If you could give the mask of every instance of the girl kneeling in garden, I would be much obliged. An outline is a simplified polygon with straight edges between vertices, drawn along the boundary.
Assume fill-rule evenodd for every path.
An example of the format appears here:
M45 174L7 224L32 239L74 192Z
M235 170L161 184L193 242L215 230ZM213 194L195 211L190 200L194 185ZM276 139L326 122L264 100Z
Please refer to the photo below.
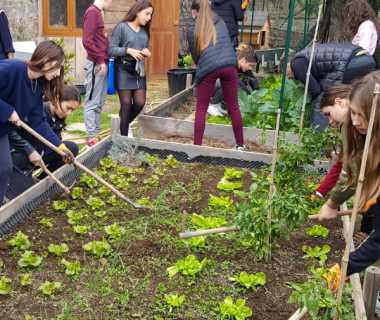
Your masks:
M40 154L45 164L49 165L48 169L53 172L61 167L65 164L62 160L59 154L57 154L40 142L24 129L19 128L8 134L9 141L11 149L11 154L13 165L13 169L6 196L10 201L34 185L34 181L32 177L32 172L36 169L35 164L29 161L33 156L33 153ZM66 126L66 119L81 103L81 97L77 87L70 85L65 85L63 91L61 102L57 99L56 104L49 102L43 102L43 109L47 122L59 139L62 139L62 131ZM75 157L79 154L79 149L77 145L71 141L65 141L65 144ZM46 173L42 172L37 178L42 179L46 177Z
M217 79L220 79L221 84L227 108L232 121L232 125L236 142L235 150L245 150L243 134L243 126L242 119L238 103L238 73L237 75L238 64L235 51L231 45L230 37L223 21L211 11L207 0L194 0L191 7L194 20L189 27L187 35L191 54L197 68L195 79L195 84L197 87L197 101L194 131L194 145L201 145L205 128L206 114L215 85Z

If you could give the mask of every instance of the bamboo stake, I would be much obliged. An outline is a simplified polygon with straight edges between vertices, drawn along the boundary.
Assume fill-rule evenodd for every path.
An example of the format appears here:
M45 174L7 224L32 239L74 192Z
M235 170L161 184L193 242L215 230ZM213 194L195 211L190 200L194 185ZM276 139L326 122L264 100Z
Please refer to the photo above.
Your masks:
M318 31L319 27L319 23L322 10L322 5L320 5L319 8L317 22L316 28L313 41L312 40L313 45L312 46L310 59L309 64L306 81L305 88L304 97L301 115L300 125L298 141L297 145L299 146L301 142L301 133L303 126L305 110L308 93L309 82L311 73L311 69L314 56L315 46L315 44L317 40Z
M212 229L189 232L190 231L179 233L179 238L183 239L187 239L192 237L208 235L213 234L223 233L225 232L236 231L240 230L235 226L231 226L233 227L225 227ZM338 216L345 216L350 215L352 214L352 210L349 210L345 211L340 211L338 212ZM317 214L318 215L310 215L307 217L311 220L316 220L321 216ZM366 211L362 210L361 210L357 212L361 214L365 212Z
M277 160L277 151L278 135L280 128L281 109L278 109L277 114L277 119L276 126L275 137L273 145L272 161L271 174L271 178L270 185L268 206L269 208L267 216L268 224L270 228L271 225L271 220L272 216L271 203L273 198L274 186L275 165ZM265 262L266 261L267 263L269 259L269 257L270 233L268 232L266 236Z
M339 287L337 297L337 305L341 302L342 298L343 290L345 283L345 278L347 273L347 269L349 258L350 248L353 236L358 209L359 202L365 177L364 178L368 154L369 145L371 140L373 126L377 105L378 100L378 96L380 92L380 84L376 84L374 91L375 96L374 96L368 128L368 132L367 132L362 160L358 181L357 187L355 195L355 201L349 230L347 235L345 252L342 261L341 275ZM339 315L337 312L333 320L338 320Z

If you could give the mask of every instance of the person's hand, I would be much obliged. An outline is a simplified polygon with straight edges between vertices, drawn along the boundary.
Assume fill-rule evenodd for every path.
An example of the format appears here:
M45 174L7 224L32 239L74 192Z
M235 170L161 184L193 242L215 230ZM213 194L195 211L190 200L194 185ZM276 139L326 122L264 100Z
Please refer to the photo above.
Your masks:
M30 162L31 162L36 166L40 166L40 164L44 166L45 166L43 161L42 158L39 153L36 150L32 152L29 156L29 158Z
M244 17L244 18L242 22L245 22L247 20L247 16L245 12Z
M326 202L322 207L319 212L319 216L318 221L321 222L327 221L334 220L338 217L338 213L337 208L331 208ZM331 200L327 200L330 201L332 204Z
M331 291L337 289L339 289L338 288L340 284L341 272L341 268L339 264L338 263L333 266L333 267L329 269L329 273L324 274L323 276L327 281L329 290ZM348 276L346 276L345 280L349 279L348 278Z
M250 0L245 0L243 4L242 5L242 9L246 9L247 5L248 7L249 1Z
M151 53L149 49L147 48L146 48L142 50L143 55L146 57L150 57L151 55Z
M22 125L21 124L20 119L16 111L14 111L11 116L8 120L12 123L18 126Z
M100 69L100 76L104 76L105 75L107 71L107 67L105 63L101 64L100 64L97 70L99 71Z
M128 48L127 50L127 54L131 55L131 56L137 60L142 60L144 57L143 51L136 50L131 48Z
M75 159L75 158L71 151L68 149L64 143L62 143L58 148L66 154L62 155L62 159L65 163L70 164L74 163Z

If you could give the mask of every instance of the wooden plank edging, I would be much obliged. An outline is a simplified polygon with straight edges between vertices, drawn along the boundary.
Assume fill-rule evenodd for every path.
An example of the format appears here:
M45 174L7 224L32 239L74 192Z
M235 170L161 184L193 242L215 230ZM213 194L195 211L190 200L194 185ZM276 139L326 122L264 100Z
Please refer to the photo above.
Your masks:
M26 204L30 201L48 190L55 182L48 176L47 177L2 207L0 209L0 224L2 224L16 212L20 208ZM97 150L104 146L108 142L112 140L110 135L99 143L76 158L76 160L82 163L89 157L94 154ZM63 176L75 168L73 165L65 165L54 172L55 177L59 179Z

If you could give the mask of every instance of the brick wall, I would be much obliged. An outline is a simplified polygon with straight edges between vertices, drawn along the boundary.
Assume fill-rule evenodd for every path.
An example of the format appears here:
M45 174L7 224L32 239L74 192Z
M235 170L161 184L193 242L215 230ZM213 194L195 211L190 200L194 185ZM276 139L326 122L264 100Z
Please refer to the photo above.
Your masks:
M179 37L179 54L183 56L185 56L190 53L189 52L187 37L187 30L189 26L193 20L191 10L191 4L193 0L181 0L180 24Z
M21 27L23 31L22 32L28 40L36 40L38 33L38 0L0 0L0 8L5 11L9 21L9 24L13 41L17 41L17 35L19 35L18 28Z

